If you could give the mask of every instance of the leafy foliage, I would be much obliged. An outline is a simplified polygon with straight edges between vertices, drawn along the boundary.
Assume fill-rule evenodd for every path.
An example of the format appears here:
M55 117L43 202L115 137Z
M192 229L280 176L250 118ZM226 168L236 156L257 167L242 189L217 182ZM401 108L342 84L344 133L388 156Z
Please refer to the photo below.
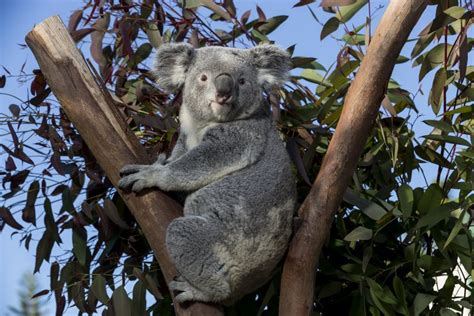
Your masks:
M468 55L474 41L467 35L472 21L472 5L451 1L431 1L437 10L432 22L413 40L415 44L410 57L422 81L431 72L435 73L428 98L433 114L421 123L414 97L420 91L410 92L393 80L389 83L383 105L335 221L318 270L314 311L323 315L453 315L471 307L473 230L472 221L474 206L473 94L474 67L468 65ZM173 315L170 296L159 267L142 232L73 125L54 99L40 70L35 70L29 78L32 97L8 107L11 114L1 121L12 142L0 145L4 151L3 185L0 230L7 224L19 234L25 247L36 246L35 270L44 273L44 262L50 262L51 287L49 291L56 301L58 315L68 306L74 306L82 313L92 313L99 309L106 315ZM170 151L177 137L176 116L180 101L180 95L167 96L154 86L148 63L152 49L170 41L189 41L193 46L216 45L246 47L270 41L270 33L285 26L286 15L268 17L258 5L253 19L251 10L239 15L232 0L217 3L209 0L171 2L154 0L132 1L94 1L72 14L68 26L71 36L94 61L98 69L98 78L111 93L117 106L151 155ZM314 57L292 56L293 74L285 88L267 96L299 176L299 199L303 201L317 173L339 118L346 93L364 56L365 48L370 42L372 14L369 1L325 1L325 10L333 14L324 24L318 20L311 0L294 3L298 7L305 6L322 26L321 39L335 38L343 44L333 67L324 67ZM279 274L266 285L226 311L230 315L275 315L278 307ZM413 183L424 175L427 166L437 167L436 181L416 188ZM351 29L348 22L365 8L369 9L366 23ZM427 135L415 135L415 129L423 124L433 129ZM0 78L0 88L7 84L12 74L6 71ZM408 58L400 55L398 62L407 62ZM294 53L294 45L287 50Z

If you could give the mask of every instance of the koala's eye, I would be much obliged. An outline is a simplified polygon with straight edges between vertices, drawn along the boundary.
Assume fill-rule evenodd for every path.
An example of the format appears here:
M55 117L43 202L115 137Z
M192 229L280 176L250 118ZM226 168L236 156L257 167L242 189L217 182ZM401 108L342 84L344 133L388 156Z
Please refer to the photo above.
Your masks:
M202 74L200 78L201 81L206 81L207 80L207 76L204 74Z
M244 78L240 78L238 81L240 85L246 84L245 83L245 79Z

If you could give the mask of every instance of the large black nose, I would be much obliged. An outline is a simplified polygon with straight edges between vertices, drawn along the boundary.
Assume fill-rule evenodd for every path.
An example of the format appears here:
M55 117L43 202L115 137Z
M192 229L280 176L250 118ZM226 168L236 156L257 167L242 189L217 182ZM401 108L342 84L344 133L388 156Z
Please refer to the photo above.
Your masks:
M231 98L234 84L234 80L233 79L229 74L225 73L224 73L222 74L221 74L215 78L216 96L216 101L221 104L223 104Z

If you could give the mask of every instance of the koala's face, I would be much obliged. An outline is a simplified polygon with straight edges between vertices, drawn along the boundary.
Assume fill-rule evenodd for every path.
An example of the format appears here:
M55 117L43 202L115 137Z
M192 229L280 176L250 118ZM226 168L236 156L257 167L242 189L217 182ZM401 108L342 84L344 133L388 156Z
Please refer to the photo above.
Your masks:
M157 55L156 70L157 82L161 87L169 92L175 92L182 88L183 96L183 102L192 113L194 118L204 122L221 122L250 117L255 113L261 110L263 105L262 98L263 89L269 91L282 85L286 79L289 68L289 57L286 52L272 45L266 45L247 50L231 48L215 47L209 47L194 49L188 44L168 44L159 49Z

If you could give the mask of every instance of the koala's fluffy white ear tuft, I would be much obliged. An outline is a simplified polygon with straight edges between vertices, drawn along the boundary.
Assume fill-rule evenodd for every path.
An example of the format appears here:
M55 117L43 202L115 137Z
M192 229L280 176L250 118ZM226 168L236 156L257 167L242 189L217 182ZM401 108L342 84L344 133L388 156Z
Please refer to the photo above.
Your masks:
M274 45L262 45L251 49L250 53L253 59L253 62L258 70L258 82L266 91L270 91L274 88L280 88L289 77L289 72L291 63L289 54L284 50Z
M193 59L195 54L195 50L191 45L183 43L172 43L168 44L165 44L160 47L157 52L154 67L154 75L159 86L164 90L170 93L175 92L181 88L185 82L186 74Z

